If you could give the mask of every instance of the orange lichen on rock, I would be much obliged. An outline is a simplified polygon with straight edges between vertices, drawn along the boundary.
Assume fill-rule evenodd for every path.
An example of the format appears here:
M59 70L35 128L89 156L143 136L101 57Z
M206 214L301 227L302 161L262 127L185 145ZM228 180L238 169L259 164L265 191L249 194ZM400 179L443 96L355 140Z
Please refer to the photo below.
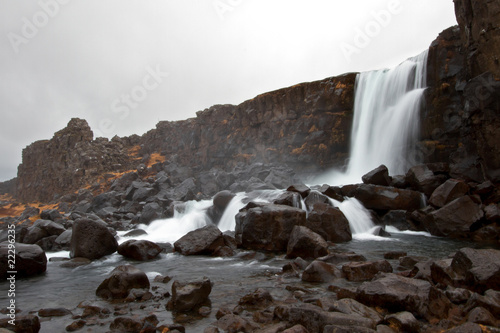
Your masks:
M150 167L155 164L161 162L161 163L165 162L166 158L167 157L163 156L159 153L152 153L147 164L148 167Z

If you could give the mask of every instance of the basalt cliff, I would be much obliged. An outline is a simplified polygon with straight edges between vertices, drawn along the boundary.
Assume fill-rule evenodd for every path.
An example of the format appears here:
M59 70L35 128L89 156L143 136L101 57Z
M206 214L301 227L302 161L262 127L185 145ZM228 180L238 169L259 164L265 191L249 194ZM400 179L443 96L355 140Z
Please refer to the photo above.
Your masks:
M179 177L194 177L198 191L207 190L207 197L232 184L223 175L237 173L242 167L254 164L279 166L301 177L335 167L342 168L348 156L352 123L356 72L313 82L300 84L260 95L239 105L216 105L198 113L195 118L175 122L163 121L144 135L113 139L95 138L85 120L72 119L66 128L56 133L52 139L35 142L24 149L22 163L19 167L17 179L3 184L0 188L14 195L18 200L28 202L34 201L49 202L85 187L97 189L99 184L131 170L177 173ZM417 148L420 162L449 162L451 175L479 183L488 180L500 182L500 116L500 66L498 58L500 53L500 3L493 1L455 0L458 25L442 32L429 48L426 100L425 106L421 112L421 141ZM203 175L219 179L214 186L201 188ZM253 175L264 181L268 175Z

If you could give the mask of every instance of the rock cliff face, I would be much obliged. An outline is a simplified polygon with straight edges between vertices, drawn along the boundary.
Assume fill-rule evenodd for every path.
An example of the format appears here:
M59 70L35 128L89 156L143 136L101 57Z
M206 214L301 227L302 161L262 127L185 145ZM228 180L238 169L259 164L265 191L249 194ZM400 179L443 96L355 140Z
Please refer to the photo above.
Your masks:
M30 145L23 150L22 161L18 168L17 189L16 197L24 201L38 201L47 202L52 200L55 196L74 192L81 188L91 184L100 176L108 172L120 172L131 168L135 161L128 153L127 149L132 147L133 138L108 140L103 138L93 139L93 133L85 120L74 118L69 122L67 127L55 133L52 139L39 141Z

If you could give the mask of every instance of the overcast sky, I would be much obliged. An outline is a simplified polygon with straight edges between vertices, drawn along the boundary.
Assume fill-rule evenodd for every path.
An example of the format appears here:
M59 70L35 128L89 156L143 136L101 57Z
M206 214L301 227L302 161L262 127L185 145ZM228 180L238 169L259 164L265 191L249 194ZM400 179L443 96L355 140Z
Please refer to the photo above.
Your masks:
M426 49L442 30L456 24L452 0L183 0L53 0L25 1L0 0L0 181L15 177L23 148L36 140L49 139L73 117L86 118L96 136L144 134L161 120L178 120L193 117L196 112L217 104L238 104L261 93L307 81L311 81L354 71L364 71L394 66Z

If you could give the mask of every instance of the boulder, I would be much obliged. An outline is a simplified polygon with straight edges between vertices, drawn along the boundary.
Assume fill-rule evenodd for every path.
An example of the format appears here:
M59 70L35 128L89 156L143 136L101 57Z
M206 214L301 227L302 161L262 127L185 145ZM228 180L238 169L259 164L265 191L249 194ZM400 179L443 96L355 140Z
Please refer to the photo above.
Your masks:
M460 237L467 237L471 230L471 227L482 218L484 214L480 206L469 196L464 196L452 201L443 207L436 211L432 212L426 216L423 221L427 230L432 234L437 236Z
M301 197L305 199L311 191L311 189L307 186L303 184L295 184L297 185L293 185L287 188L287 191L300 193Z
M353 252L349 252L345 253L333 253L328 255L324 257L318 258L319 261L321 261L335 265L336 265L347 262L358 261L356 262L362 261L366 261L366 258L362 255L357 254Z
M380 165L380 166L373 170L362 176L362 179L363 183L368 184L386 186L390 186L391 182L392 181L387 168L385 165Z
M356 300L368 306L387 308L390 312L408 311L421 316L425 316L428 311L427 309L431 287L430 283L426 281L408 278L390 273L381 273L373 280L368 282L364 282L357 288Z
M41 309L38 311L38 315L41 317L59 317L68 315L72 315L72 313L70 310L63 308L47 308L45 309Z
M9 277L8 271L17 271L16 277L26 277L40 274L45 272L47 267L47 259L44 251L38 245L34 245L19 243L15 243L15 267L10 266L12 257L9 257L9 242L2 242L0 245L0 270L2 278Z
M223 212L235 196L236 195L227 190L226 190L218 192L213 198L212 201L213 201L213 205Z
M96 291L96 295L105 299L125 299L129 294L132 289L144 289L149 290L150 286L149 279L145 273L132 265L122 265L115 268L111 273L111 275L100 284Z
M172 285L172 299L168 302L167 307L170 310L181 312L188 312L197 308L207 303L212 289L212 282L206 277L201 278L203 279L185 282L174 281Z
M448 179L447 181L436 188L430 197L429 202L432 205L438 208L440 208L444 206L450 202L463 196L469 191L469 186L464 182L459 180L453 179Z
M63 250L69 250L71 242L72 236L72 229L68 229L62 233L55 239L54 244L55 248Z
M251 309L253 310L258 309L262 309L268 307L273 301L271 294L266 290L262 288L255 289L255 291L244 296L239 300L238 305L246 309Z
M306 206L309 211L312 210L314 205L318 203L329 204L330 200L327 196L317 191L311 191L308 195L304 200L304 202Z
M261 205L253 207L250 205L240 211L236 216L236 224L235 237L238 244L244 248L257 250L274 251L286 251L289 239L294 226L299 225L304 225L306 218L306 211L297 208L281 205Z
M49 234L44 230L40 228L33 226L27 228L25 233L23 237L22 238L22 242L26 244L34 244L40 240L44 238L49 236Z
M127 317L117 317L111 322L110 327L109 327L112 333L129 333L140 332L143 326L141 322L135 319Z
M254 332L260 326L242 317L235 314L226 314L219 319L216 324L218 328L225 332ZM220 332L217 328L215 332Z
M335 301L328 306L328 311L334 311L354 315L358 315L362 317L371 319L376 324L380 323L383 319L382 315L373 309L353 299L349 298L346 298Z
M43 210L40 214L40 218L44 220L48 220L55 221L60 220L63 218L59 211L55 209L49 209L47 210Z
M480 292L483 292L489 289L500 290L500 250L492 249L479 249L463 248L455 254L451 263L451 267L456 274L464 277L465 284L469 289Z
M41 229L47 232L48 235L54 235L58 236L66 230L62 225L51 220L42 219L38 219L40 220L36 220L33 224L33 227L36 227Z
M353 281L364 281L371 280L377 274L380 272L392 273L393 270L391 264L386 260L381 260L377 261L351 262L342 266L342 270L348 280Z
M422 194L416 191L400 189L389 187L365 184L355 185L354 190L348 191L368 209L381 210L402 210L413 211L417 209L422 208L423 204Z
M118 253L126 257L131 258L137 260L143 261L152 259L158 256L163 250L160 246L153 242L145 240L128 240L118 246Z
M296 192L286 191L273 201L273 204L278 205L285 205L293 207L302 208L306 209L304 208L306 207L302 207L301 198L300 194Z
M403 210L392 210L388 212L382 217L382 224L385 226L392 226L396 228L401 231L409 230L413 229L407 217L407 211Z
M104 222L87 219L79 219L74 222L70 248L70 258L80 257L87 258L91 260L98 259L106 255L114 253L118 249L118 244L112 233L109 230Z
M435 175L433 171L429 169L427 165L418 165L409 169L406 175L406 179L408 183L414 189L425 194L428 197L430 197L436 188L442 184L446 179L446 175Z
M190 232L182 237L174 243L175 251L185 255L194 255L213 254L218 247L224 245L224 240L222 232L214 224L208 224L203 227Z
M328 245L324 238L319 235L308 228L303 226L295 226L292 231L287 247L287 258L294 258L299 257L306 259L313 258L313 259L324 256L328 254Z
M152 203L147 203L143 208L139 219L139 223L142 224L146 224L146 225L155 220L163 218L162 217L163 209L161 208L159 204L155 202L150 202Z
M330 282L336 279L343 277L341 270L334 265L322 261L316 260L309 264L306 268L302 274L302 281L309 282Z
M16 315L15 321L15 325L9 325L10 318L5 318L0 320L0 329L4 328L10 330L6 332L25 333L38 333L41 328L39 317L31 314L27 315Z
M397 330L397 332L418 332L420 327L420 323L419 322L412 313L407 311L405 311L392 314L388 315L385 319L391 327Z
M316 203L313 207L309 214L305 225L310 229L324 238L325 240L336 243L346 242L352 240L352 235L348 220L347 219L340 209L336 208L324 203Z

